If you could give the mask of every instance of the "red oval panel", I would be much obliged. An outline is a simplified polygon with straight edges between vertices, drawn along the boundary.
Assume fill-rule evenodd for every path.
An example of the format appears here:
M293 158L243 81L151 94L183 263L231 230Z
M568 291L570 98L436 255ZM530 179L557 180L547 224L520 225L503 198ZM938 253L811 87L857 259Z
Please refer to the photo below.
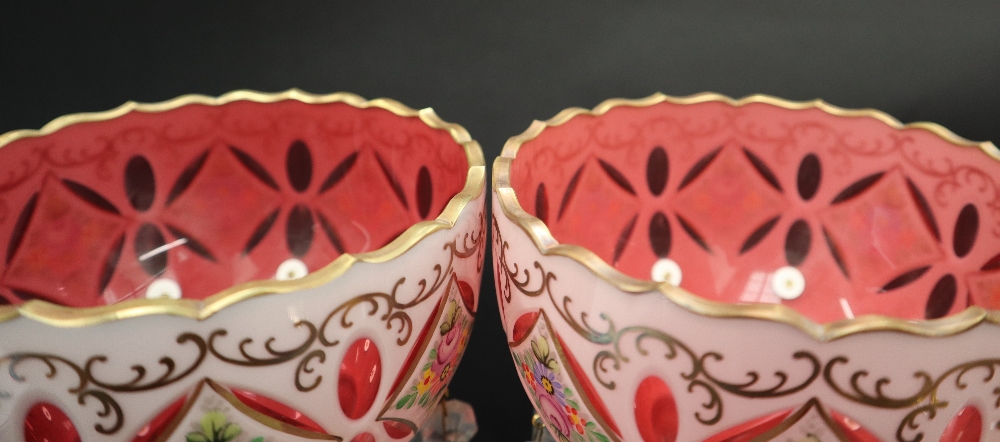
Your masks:
M512 342L521 342L531 330L538 318L539 314L538 312L530 312L522 315L515 321L512 332Z
M80 438L75 427L66 414L59 408L49 403L42 402L34 405L27 413L24 423L24 434L25 442L80 442Z
M669 387L659 378L655 376L651 376L644 379L640 384L635 395L635 418L641 436L644 442L673 442L677 439L678 427L678 414L675 400Z
M375 442L376 440L374 436L371 433L365 432L359 434L352 438L350 442Z
M412 434L412 429L408 426L399 421L383 421L383 426L387 434L392 438L397 439L401 439L408 436Z
M941 442L979 442L981 437L983 423L981 414L977 408L971 405L965 407L956 414L949 423L942 435Z
M471 312L476 312L475 308L476 298L475 294L471 285L463 281L458 280L458 286L463 302L467 308Z
M342 410L349 419L358 419L368 412L374 402L378 391L381 378L381 360L379 352L374 342L369 339L362 338L350 345L341 364L338 380L338 397Z

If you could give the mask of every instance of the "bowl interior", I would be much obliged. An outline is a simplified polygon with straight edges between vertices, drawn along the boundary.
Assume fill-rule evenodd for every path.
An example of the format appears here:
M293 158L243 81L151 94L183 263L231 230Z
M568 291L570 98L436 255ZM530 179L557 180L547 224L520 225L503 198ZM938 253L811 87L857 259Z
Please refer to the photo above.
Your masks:
M580 115L551 126L521 145L511 165L511 184L523 209L545 223L556 241L585 247L622 272L635 278L666 280L707 299L730 303L782 303L821 323L873 313L908 319L939 318L977 304L990 309L1000 308L1000 161L985 152L993 147L979 148L935 126L901 126L874 112L848 113L811 106L781 106L757 101L737 106L720 100L678 105L668 101L645 107L618 106L601 115Z
M45 136L18 137L0 149L0 303L14 304L36 298L67 306L80 307L110 304L129 299L164 296L200 299L249 280L298 278L325 265L342 254L378 250L420 220L434 219L464 184L469 166L463 148L447 131L432 128L415 116L402 116L378 107L360 108L341 102L314 104L288 99L271 103L236 101L218 105L188 104L162 111L132 111L109 120L74 123Z

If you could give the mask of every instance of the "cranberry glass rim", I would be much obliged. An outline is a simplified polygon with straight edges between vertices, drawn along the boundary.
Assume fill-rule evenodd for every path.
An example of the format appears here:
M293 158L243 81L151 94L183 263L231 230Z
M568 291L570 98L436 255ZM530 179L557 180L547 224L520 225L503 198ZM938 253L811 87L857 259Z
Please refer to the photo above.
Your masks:
M976 142L960 137L941 125L928 122L903 123L882 111L871 109L846 109L831 105L822 100L792 101L761 94L751 95L738 99L712 92L706 92L684 97L675 97L657 93L641 99L608 99L591 109L575 107L565 109L546 121L536 120L522 133L508 139L499 157L494 160L492 184L497 202L505 216L527 234L542 255L567 257L582 265L593 274L623 292L634 294L658 292L672 302L700 315L722 318L741 318L773 321L791 325L819 341L830 341L860 332L893 331L922 336L950 336L970 329L984 321L1000 325L1000 311L972 305L963 311L940 319L914 320L878 315L868 315L821 324L816 322L787 306L779 304L737 304L712 301L665 282L634 278L618 270L591 250L575 244L564 244L555 239L546 223L524 210L512 186L511 167L522 145L538 137L548 128L562 125L580 116L598 117L617 107L647 107L663 103L686 105L710 102L720 102L736 107L760 103L791 110L818 109L832 116L855 118L873 118L896 130L917 129L926 131L959 148L977 148L990 158L1000 162L1000 150L991 142Z
M453 228L467 205L480 196L485 188L485 159L480 146L462 126L442 120L431 108L416 110L392 99L380 98L369 100L351 93L312 94L295 88L276 93L267 93L249 90L237 90L215 97L197 94L184 95L159 103L139 103L130 101L108 111L69 114L56 118L39 129L22 129L0 134L0 149L20 139L45 136L75 124L108 121L133 112L162 113L193 104L215 106L241 101L267 104L291 99L307 104L343 103L359 109L372 108L383 109L401 118L417 118L430 128L447 132L464 151L468 167L462 190L450 198L437 218L418 222L408 227L402 234L379 249L356 254L344 253L325 266L299 279L282 281L272 280L251 281L228 288L203 299L137 299L104 306L81 308L68 307L37 299L30 300L20 305L0 306L0 323L22 317L61 327L80 327L142 316L164 314L187 317L198 320L204 319L223 309L248 299L271 294L289 293L330 283L346 272L357 262L382 263L395 259L433 233Z

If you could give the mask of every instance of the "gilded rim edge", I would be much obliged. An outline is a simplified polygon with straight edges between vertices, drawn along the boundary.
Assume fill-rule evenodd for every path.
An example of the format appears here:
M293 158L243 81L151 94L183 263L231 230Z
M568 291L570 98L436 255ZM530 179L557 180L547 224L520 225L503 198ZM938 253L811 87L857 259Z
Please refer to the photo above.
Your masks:
M318 287L331 282L346 272L357 262L382 263L399 257L426 237L438 231L453 228L464 209L485 191L485 158L480 146L462 126L442 120L431 108L415 110L387 97L367 100L355 94L343 92L320 95L308 93L294 88L282 92L266 93L248 90L237 90L215 97L197 94L184 95L159 103L140 103L129 101L116 108L102 112L68 114L54 119L39 129L23 129L0 134L0 149L18 139L46 136L69 126L81 123L107 121L132 112L160 113L192 104L218 106L237 101L248 101L258 103L271 103L286 100L294 100L309 104L344 103L359 109L378 108L406 118L418 118L430 128L447 131L464 150L468 166L465 183L461 191L453 196L436 219L415 223L387 245L372 251L356 254L344 253L330 263L300 279L286 281L264 280L251 281L231 287L201 300L187 299L136 299L110 305L85 308L68 307L41 300L30 300L17 306L0 306L0 324L23 316L46 324L63 327L80 327L142 316L164 314L202 320L227 307L245 300L263 295L286 293Z
M787 324L802 331L821 342L834 340L858 333L878 331L895 331L919 336L936 337L951 336L968 330L982 322L1000 324L1000 311L971 306L963 311L943 318L930 320L910 320L878 315L868 315L821 324L810 319L791 308L780 304L734 304L711 301L678 287L668 284L634 278L619 271L587 248L572 244L561 244L554 237L544 222L528 213L522 208L511 185L510 176L511 164L523 144L538 137L546 128L562 125L578 116L601 116L616 107L647 107L665 102L682 105L710 102L722 102L735 107L756 103L761 103L792 110L816 108L834 116L874 118L895 129L919 129L927 131L956 146L978 148L989 157L1000 162L1000 150L991 142L973 142L957 135L939 124L927 122L902 123L890 115L876 109L844 109L829 104L819 99L808 101L792 101L757 93L737 100L718 93L706 92L684 97L673 97L658 93L639 99L611 99L603 101L591 110L575 107L565 109L546 121L534 120L526 131L507 140L499 157L494 160L492 187L503 213L529 236L542 255L566 257L580 263L595 275L624 292L635 293L658 291L670 301L689 311L708 317L758 319Z

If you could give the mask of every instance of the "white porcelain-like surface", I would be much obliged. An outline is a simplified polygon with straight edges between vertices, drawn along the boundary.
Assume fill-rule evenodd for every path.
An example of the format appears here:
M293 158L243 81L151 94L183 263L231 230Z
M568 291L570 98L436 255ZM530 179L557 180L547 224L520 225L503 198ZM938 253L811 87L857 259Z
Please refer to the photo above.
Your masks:
M487 242L485 168L480 147L461 126L441 120L430 109L414 110L389 99L366 100L350 93L315 95L292 89L275 95L239 90L216 98L191 94L157 104L128 103L108 112L66 115L39 129L0 134L0 237L6 253L0 263L0 441L33 442L118 441L253 442L296 440L344 440L366 442L410 439L443 396L466 347L474 319Z
M1000 418L995 392L1000 386L1000 358L995 357L998 326L984 322L963 333L945 337L924 337L887 330L854 334L824 343L789 325L769 320L705 317L676 304L659 291L627 294L567 257L541 255L526 232L506 218L494 194L493 245L498 297L503 321L514 354L530 363L517 369L527 392L539 391L526 373L537 375L541 365L530 346L547 340L552 367L543 369L573 393L556 397L563 401L561 411L538 402L545 394L529 394L538 410L553 410L557 421L574 413L598 424L585 440L601 440L597 433L611 440L644 441L637 419L637 395L645 378L658 377L669 389L676 408L676 441L706 440L729 429L778 412L788 412L785 437L805 424L826 428L835 413L858 423L861 428L883 441L939 440L952 417L966 405L974 405L982 414L982 440L1000 440L995 424ZM577 377L584 379L600 397L617 432L600 423L595 397L584 398ZM581 371L572 370L552 343L554 334L562 340L561 350L570 349ZM670 423L669 401L660 403L657 421ZM869 440L837 430L827 433L854 440ZM580 407L565 408L567 397ZM552 419L548 419L549 430L558 435Z
M1000 439L1000 365L995 342L1000 333L1000 234L997 205L1000 197L1000 152L993 143L968 141L933 123L902 123L879 111L841 109L821 101L795 102L759 95L736 99L707 92L682 98L657 94L637 100L610 99L589 110L571 107L509 139L494 164L493 249L499 302L511 352L529 398L557 441L732 442L736 441L963 442Z
M59 406L76 426L82 440L129 440L167 405L188 394L207 378L231 388L247 389L293 407L326 429L345 438L367 431L380 440L391 440L379 419L388 418L421 423L437 401L397 410L394 406L423 372L401 379L398 395L391 390L397 375L406 369L406 358L412 349L424 350L412 363L420 366L437 344L438 324L433 325L423 342L419 334L429 320L447 320L434 314L444 298L462 305L461 295L451 278L466 281L478 292L485 238L482 225L484 194L465 208L455 228L432 233L396 259L378 264L359 262L329 284L295 292L261 296L235 304L201 321L168 315L147 316L78 328L53 327L24 316L3 323L0 356L0 440L23 440L21 424L30 405L42 400ZM338 403L338 372L349 344L368 338L379 351L381 364L375 403L359 419L348 419ZM465 340L472 321L464 324ZM460 350L452 362L460 360Z

